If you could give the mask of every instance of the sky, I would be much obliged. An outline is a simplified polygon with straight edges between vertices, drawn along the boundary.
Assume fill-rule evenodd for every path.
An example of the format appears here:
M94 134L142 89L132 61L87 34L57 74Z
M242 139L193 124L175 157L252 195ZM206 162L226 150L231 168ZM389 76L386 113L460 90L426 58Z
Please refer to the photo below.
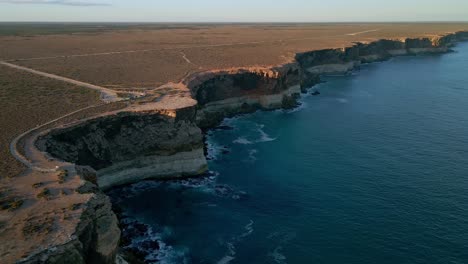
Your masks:
M0 21L85 22L337 22L400 21L468 21L468 0L332 0L168 0L164 1L158 0L0 0Z

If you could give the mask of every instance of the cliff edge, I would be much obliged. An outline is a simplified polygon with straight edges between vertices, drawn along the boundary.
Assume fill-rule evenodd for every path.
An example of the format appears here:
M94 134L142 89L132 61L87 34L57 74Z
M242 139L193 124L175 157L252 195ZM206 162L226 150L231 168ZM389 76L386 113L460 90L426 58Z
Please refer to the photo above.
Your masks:
M110 202L102 190L147 179L168 179L201 175L208 169L204 153L203 130L216 126L226 117L261 110L296 107L299 95L320 81L320 75L350 72L364 63L386 60L394 56L447 52L453 43L468 39L468 32L458 32L432 38L381 40L369 43L356 43L350 47L314 51L297 54L294 62L269 68L254 68L229 69L196 73L179 83L164 86L178 89L178 94L156 97L149 92L146 97L133 99L124 109L106 113L65 125L39 131L24 138L24 155L34 165L24 175L10 179L1 179L0 237L10 239L9 243L0 243L0 254L4 263L114 263L118 249L120 234L117 218L112 211Z

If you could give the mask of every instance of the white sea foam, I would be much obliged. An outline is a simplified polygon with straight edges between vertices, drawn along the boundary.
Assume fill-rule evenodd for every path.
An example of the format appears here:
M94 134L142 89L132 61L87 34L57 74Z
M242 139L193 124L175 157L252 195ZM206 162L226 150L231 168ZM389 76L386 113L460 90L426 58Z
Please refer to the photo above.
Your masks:
M264 125L262 124L260 125L258 125L258 129L257 130L260 134L261 135L260 139L255 142L257 142L261 143L262 142L269 142L274 141L278 138L273 138L269 136L266 132L263 131Z
M164 264L181 263L189 263L188 254L189 252L187 248L175 248L172 246L165 243L164 238L172 235L172 231L169 227L161 228L161 230L155 231L152 226L147 225L131 218L122 219L122 223L128 225L123 229L123 233L130 234L130 244L124 247L126 248L139 250L145 254L145 263L160 263ZM143 231L141 226L147 227Z
M254 149L251 149L248 151L249 155L249 160L247 161L251 162L255 162L257 159L255 155L258 153L258 150Z
M222 259L217 262L217 264L227 264L231 262L231 261L235 259L234 257L230 256L224 256Z
M240 240L240 238L244 238L252 234L254 230L253 226L254 222L255 221L251 220L250 221L245 227L244 225L245 232L240 235L239 238Z
M309 106L308 105L304 100L301 100L299 106L296 107L292 109L282 110L280 111L284 113L290 114L301 111L304 109L305 109Z
M275 248L273 252L268 253L268 256L272 258L274 262L278 263L279 264L283 264L287 263L286 260L286 256L282 253L283 247L281 246L279 246Z
M207 158L210 160L216 160L221 152L222 151L222 147L218 145L209 138L208 137L207 144Z
M279 264L283 264L287 263L286 261L287 257L284 255L283 250L283 246L288 244L289 242L290 241L296 237L296 233L294 232L275 232L270 234L267 238L275 241L279 241L279 243L275 248L274 250L268 253L268 255L274 262Z
M215 263L220 264L227 264L231 262L231 261L235 259L236 251L235 245L239 243L246 237L250 236L254 231L253 224L254 226L254 222L255 221L251 220L244 227L244 232L237 236L235 236L228 242L226 242L227 252L228 250L228 255L225 256Z
M244 137L241 137L237 138L237 139L233 141L233 143L247 145L253 144L254 143L250 141Z
M312 93L314 91L318 91L318 88L322 85L320 84L316 84L313 89L309 89L307 93L301 95L301 96L299 99L299 105L296 107L295 108L286 110L280 109L281 112L289 114L301 111L309 107L309 104L308 104L306 99L313 96Z

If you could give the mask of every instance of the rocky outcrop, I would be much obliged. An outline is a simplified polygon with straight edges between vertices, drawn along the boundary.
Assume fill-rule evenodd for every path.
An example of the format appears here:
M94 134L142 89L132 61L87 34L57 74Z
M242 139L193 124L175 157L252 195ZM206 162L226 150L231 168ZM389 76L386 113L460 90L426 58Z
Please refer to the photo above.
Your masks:
M424 53L446 52L454 42L467 36L466 32L461 32L438 37L394 40L380 40L369 43L356 43L351 47L313 51L297 54L295 62L269 68L247 68L212 71L197 73L185 79L182 84L196 101L192 106L169 108L154 108L143 106L137 111L125 111L92 119L72 126L56 129L39 139L37 144L40 149L59 159L80 165L88 165L97 170L97 183L102 188L107 188L117 184L124 184L149 178L178 177L196 175L206 170L206 162L202 153L203 145L201 128L209 128L217 125L223 118L260 109L266 110L295 107L301 92L319 82L321 74L345 73L355 69L363 63L385 60L393 56ZM169 105L174 106L182 98L173 98Z
M219 123L225 117L241 113L246 113L261 109L267 110L285 107L291 107L297 104L296 100L301 92L301 83L305 83L304 77L308 77L307 84L311 84L314 79L310 76L303 76L303 72L296 63L292 63L268 69L262 68L235 69L224 71L209 72L197 75L185 81L193 96L198 102L197 123L200 127L205 128L212 127Z
M313 51L297 54L295 62L271 68L253 68L222 70L197 73L189 77L180 84L190 92L192 98L177 97L170 99L161 107L155 107L159 102L144 103L132 109L97 117L64 127L54 129L42 135L36 143L37 147L57 159L79 165L77 171L86 183L76 190L83 193L91 193L93 197L86 203L86 207L77 226L75 234L69 242L40 252L26 259L22 263L110 263L114 261L120 231L118 230L115 217L110 208L110 202L99 190L151 178L164 179L200 175L208 169L203 150L203 137L201 128L205 129L218 125L223 118L260 109L267 110L297 106L297 98L310 87L320 82L320 75L325 74L345 73L354 70L361 64L384 60L394 56L446 52L454 42L468 39L468 32L460 32L440 37L396 40L381 40L370 43L356 43L351 47ZM196 99L197 103L182 106L187 99Z
M448 34L444 36L439 36L431 38L411 38L391 40L384 39L368 43L357 43L353 46L339 49L329 49L300 53L296 55L296 61L304 71L316 74L328 74L345 73L354 69L362 63L367 63L385 60L394 56L411 55L427 53L440 53L447 52L451 46L456 42L466 38L466 32L457 32L459 33Z
M103 169L98 172L98 184L100 188L105 190L115 186L123 185L148 179L161 179L176 178L200 175L207 171L207 163L204 154L203 146L192 151L178 152L172 155L159 155L143 156L119 163Z
M24 264L48 263L52 264L71 263L104 263L111 264L115 263L115 259L118 248L120 236L120 231L117 218L112 211L109 198L100 192L87 206L87 210L83 213L82 219L72 240L65 244L42 251L38 254L18 262Z
M37 141L37 146L52 156L61 160L80 165L87 165L97 170L97 184L104 189L117 185L126 184L150 178L155 178L159 179L195 175L202 173L206 170L206 160L203 154L203 139L201 131L194 123L196 111L194 106L175 110L128 112L124 111L117 114L100 117L72 126L55 129Z
M254 68L236 69L198 73L185 80L184 84L190 89L193 98L198 101L197 125L203 128L207 128L215 126L226 117L244 113L249 113L259 109L268 110L295 106L300 93L320 82L320 75L327 74L342 74L355 70L363 63L367 63L386 60L394 56L447 52L449 48L455 41L459 40L464 33L457 33L439 37L429 38L386 40L380 40L369 43L355 43L353 46L339 49L326 49L296 54L295 62L272 68Z
M24 225L22 232L34 237L29 239L33 239L44 236L43 238L49 245L46 249L33 252L27 257L17 262L22 264L51 263L104 263L113 264L117 253L120 237L120 231L117 218L112 210L112 206L109 198L103 193L90 181L95 175L94 171L85 167L75 166L75 169L70 169L69 173L73 174L83 179L82 184L76 191L75 196L80 196L87 200L79 203L75 203L67 207L53 213L48 213L49 217L42 215L35 217L33 213L29 214L29 220ZM60 226L54 227L53 219L58 218L61 213L61 226L70 226L66 221L74 222L73 218L78 217L74 228L69 230L65 228L61 231ZM52 210L56 205L65 203L66 197L54 198L47 210ZM73 230L67 239L62 239L63 235ZM30 212L39 212L35 209Z
M455 33L455 35L456 41L454 42L460 41L464 41L468 40L468 31L462 31Z

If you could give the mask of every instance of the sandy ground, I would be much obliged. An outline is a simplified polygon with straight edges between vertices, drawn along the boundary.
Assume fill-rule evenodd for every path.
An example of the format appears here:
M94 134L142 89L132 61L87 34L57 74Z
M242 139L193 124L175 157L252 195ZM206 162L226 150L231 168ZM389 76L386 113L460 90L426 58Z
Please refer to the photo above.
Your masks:
M1 129L0 138L0 178L14 176L22 171L23 166L12 157L9 152L9 143L18 135L30 129L47 122L55 118L76 110L99 103L99 93L90 89L82 88L69 84L21 71L0 65L0 125Z
M23 142L17 136L25 131L38 132L33 128L46 129L53 125L64 125L73 121L93 116L117 112L128 105L124 102L102 104L99 94L104 92L106 101L116 101L118 91L146 90L148 97L139 98L140 102L126 108L131 111L162 109L175 109L195 104L187 88L179 82L191 73L209 70L256 66L271 66L292 61L297 52L348 46L357 41L366 42L382 38L395 38L431 36L468 29L468 24L311 24L307 25L235 25L213 26L206 25L158 29L142 28L121 29L96 33L78 32L71 34L24 36L0 36L0 61L7 61L0 64L0 123L2 130L0 134L0 200L22 209L0 211L0 238L16 238L7 243L0 243L1 260L8 262L21 258L23 253L38 249L37 245L49 247L63 243L69 240L80 217L83 206L92 196L73 191L83 183L79 178L70 164L47 159L33 147L33 137L26 137ZM61 180L57 165L68 170L67 176ZM10 151L30 169L21 174L25 167L14 159ZM9 143L17 143L9 150ZM25 145L23 151L17 148Z
M108 31L100 33L81 33L56 35L20 36L8 36L0 37L0 58L30 68L88 83L114 89L152 89L168 82L178 82L188 74L199 71L223 68L257 66L270 66L291 61L297 52L328 48L336 48L348 46L357 41L367 42L382 38L395 38L432 36L444 33L468 29L468 24L428 24L382 24L347 24L259 25L199 25L153 30L149 28L133 28L126 30Z
M73 32L65 34L51 34L28 36L0 36L0 59L6 62L1 62L0 86L3 91L1 99L7 101L1 106L0 117L3 130L1 136L2 158L0 173L9 176L19 172L21 167L8 153L8 144L14 137L47 121L63 116L96 103L95 99L90 99L88 89L95 90L105 95L100 98L107 102L118 100L117 92L129 92L138 95L138 91L146 91L152 96L160 97L156 105L174 105L174 95L188 96L188 92L176 84L192 73L207 70L256 66L266 67L292 61L297 52L348 46L357 41L365 42L383 38L393 38L434 36L440 34L468 29L468 23L460 24L374 24L310 24L209 25L196 25L172 27L138 27L100 32ZM68 95L68 87L81 87L80 92L87 96ZM12 151L21 159L20 152L13 146ZM65 100L64 105L60 105L59 100ZM40 107L34 102L40 102Z
M101 93L101 99L105 102L114 102L120 100L116 92L110 89L87 83L60 76L43 72L25 67L10 63L1 61L0 62L1 65L15 69L21 71L23 71L44 77L56 80L89 89L95 90Z

